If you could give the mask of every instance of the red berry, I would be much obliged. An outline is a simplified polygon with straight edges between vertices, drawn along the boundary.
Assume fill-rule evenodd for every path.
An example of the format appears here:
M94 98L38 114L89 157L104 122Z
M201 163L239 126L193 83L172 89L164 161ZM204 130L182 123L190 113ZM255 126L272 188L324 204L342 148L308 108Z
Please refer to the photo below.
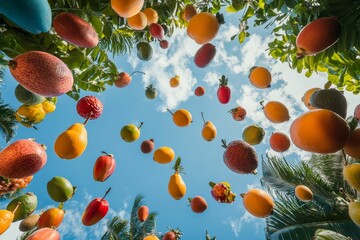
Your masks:
M86 96L82 98L77 102L76 109L79 115L84 118L88 118L94 120L92 119L97 119L102 113L103 109L103 105L102 103L97 97L93 96Z
M156 39L161 40L164 38L164 31L163 27L159 24L155 23L151 23L153 24L150 24L149 29L150 35Z
M231 91L229 87L227 86L228 80L223 74L220 80L219 78L220 84L219 82L219 87L217 91L217 95L219 102L223 104L227 104L230 100L231 96Z

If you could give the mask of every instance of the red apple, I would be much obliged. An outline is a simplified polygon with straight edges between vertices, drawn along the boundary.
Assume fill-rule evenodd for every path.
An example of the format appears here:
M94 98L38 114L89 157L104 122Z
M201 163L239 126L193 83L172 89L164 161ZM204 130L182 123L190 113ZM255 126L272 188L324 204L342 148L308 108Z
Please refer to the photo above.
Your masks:
M103 182L107 179L112 175L114 171L116 166L116 162L113 155L107 153L103 151L101 152L105 154L105 155L98 157L94 165L93 172L93 177L95 181Z
M110 192L111 188L109 188L106 192L103 198L96 198L91 201L87 206L82 216L82 221L83 225L88 226L94 225L95 224L105 217L109 209L109 205L107 201L108 200L105 200L106 195Z
M126 72L122 72L118 73L118 77L117 80L114 81L115 86L119 88L122 88L127 86L131 83L132 79L132 75L135 73L139 73L146 74L143 72L139 71L135 71L130 74L129 74Z

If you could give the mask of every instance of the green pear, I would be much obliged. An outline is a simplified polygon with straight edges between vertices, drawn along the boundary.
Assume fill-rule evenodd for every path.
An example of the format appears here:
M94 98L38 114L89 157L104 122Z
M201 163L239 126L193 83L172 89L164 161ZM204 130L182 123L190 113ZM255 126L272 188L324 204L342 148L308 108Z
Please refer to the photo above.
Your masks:
M139 127L135 126L137 125L132 124L128 124L124 126L121 130L120 134L123 140L127 142L133 142L137 140L140 136L140 129L143 124L143 122L142 121Z

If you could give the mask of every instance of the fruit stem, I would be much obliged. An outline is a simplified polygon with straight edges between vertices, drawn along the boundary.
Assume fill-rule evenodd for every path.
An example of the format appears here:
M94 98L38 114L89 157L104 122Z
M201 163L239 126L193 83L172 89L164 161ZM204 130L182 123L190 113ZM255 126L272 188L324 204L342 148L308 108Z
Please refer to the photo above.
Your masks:
M11 60L8 62L8 66L13 69L15 69L17 66L17 62L15 60Z
M89 120L92 114L92 112L90 112L90 113L87 117L83 124L85 126Z
M264 104L263 106L264 100L262 100L258 103L262 106L262 109L264 109Z
M102 151L100 152L110 157L113 157L113 154L109 154L105 151Z
M256 175L258 173L257 170L255 170L251 172L251 174Z
M345 152L344 149L341 149L344 161L344 166L348 165L347 157Z
M140 71L135 71L131 73L130 76L131 76L135 73L143 73L141 74L146 75L144 72Z
M205 121L204 116L202 111L201 114L204 124L205 124Z
M17 202L17 204L15 208L12 212L14 215L20 205L23 204L21 202Z
M243 193L239 194L243 199L245 195L245 194L246 193Z
M71 197L72 198L76 192L77 188L76 186L73 186L73 193Z
M111 188L110 186L109 188L106 192L104 196L102 197L100 201L104 200L108 193L110 192Z
M138 129L140 129L144 123L142 121L138 127Z
M222 145L221 146L226 149L227 147L226 140L225 139L221 139Z
M171 113L173 116L173 114L167 107L167 111Z
M217 184L211 181L209 182L209 186L213 188L213 187Z
M64 202L62 202L58 205L58 209L63 210Z

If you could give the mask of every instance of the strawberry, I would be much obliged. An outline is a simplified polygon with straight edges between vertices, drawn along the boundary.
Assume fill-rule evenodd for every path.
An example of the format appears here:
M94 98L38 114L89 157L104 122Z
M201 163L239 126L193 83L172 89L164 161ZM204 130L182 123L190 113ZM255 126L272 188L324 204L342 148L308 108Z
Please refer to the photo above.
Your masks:
M235 121L241 121L245 119L246 115L246 111L243 107L239 106L234 108L228 111L232 116Z
M219 87L217 91L217 94L219 102L223 104L227 104L230 100L231 95L231 91L229 87L227 86L228 80L223 74L220 80L219 78Z
M195 55L194 59L195 65L201 68L203 68L207 66L212 60L214 57L216 53L216 49L215 46L210 43L206 43L198 49Z
M226 182L221 182L216 184L213 182L209 182L209 185L212 187L211 194L214 199L220 203L231 203L235 200L236 194L234 194L231 190L230 184Z
M256 174L256 169L258 165L258 158L254 148L249 144L241 140L232 141L228 146L223 138L222 142L223 144L222 146L226 149L223 155L223 159L226 166L231 170L237 173L244 174L250 174L248 173Z
M156 39L161 40L164 38L164 31L163 27L159 24L155 23L151 23L149 27L149 29L150 35Z
M93 96L86 96L82 98L77 102L76 109L79 115L84 118L88 118L92 120L95 119L96 119L102 114L103 108L103 104L97 97Z

